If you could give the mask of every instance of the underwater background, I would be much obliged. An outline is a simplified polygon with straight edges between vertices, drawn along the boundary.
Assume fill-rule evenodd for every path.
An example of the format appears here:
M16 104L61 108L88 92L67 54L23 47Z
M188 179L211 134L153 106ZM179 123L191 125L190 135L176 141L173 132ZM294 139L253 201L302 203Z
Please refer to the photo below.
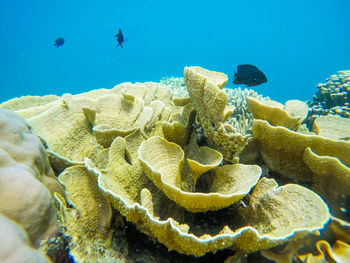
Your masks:
M1 88L0 102L25 95L38 95L71 93L75 94L101 88L111 88L115 85L124 82L133 82L158 81L163 77L182 77L184 66L200 66L208 69L225 73L230 77L226 87L238 87L232 84L233 72L239 64L254 64L266 74L268 82L254 88L258 93L283 103L288 99L310 100L316 91L315 85L340 70L349 69L350 61L350 1L344 0L280 1L276 0L260 1L181 1L117 1L109 0L97 1L87 0L59 1L49 0L21 1L0 1L0 84ZM127 40L123 49L117 46L115 35L120 27L123 31L124 35ZM65 44L57 49L53 44L58 37L65 38Z
M325 262L350 263L350 70L349 1L217 1L213 3L206 1L56 1L4 1L0 2L0 222L0 262L35 263L91 263L99 262L204 263L218 262L231 263L314 263Z

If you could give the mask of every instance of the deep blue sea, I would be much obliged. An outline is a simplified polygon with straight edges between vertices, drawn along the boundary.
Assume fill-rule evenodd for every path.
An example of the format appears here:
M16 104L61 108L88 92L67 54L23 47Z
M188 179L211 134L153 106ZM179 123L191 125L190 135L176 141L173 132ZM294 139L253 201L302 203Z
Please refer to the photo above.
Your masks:
M317 92L315 85L340 70L350 69L350 0L268 0L182 1L164 1L70 0L34 0L30 1L18 0L1 0L0 5L0 102L24 95L39 95L71 93L75 94L99 88L111 88L115 85L124 82L132 82L159 81L162 77L171 76L182 77L184 66L200 66L207 69L226 73L229 77L228 87L239 87L231 82L236 67L240 64L254 64L267 75L268 82L253 88L259 93L281 102L291 99L309 100ZM117 47L115 35L120 27L127 40L123 48ZM53 44L58 37L62 37L66 40L63 46L56 48Z

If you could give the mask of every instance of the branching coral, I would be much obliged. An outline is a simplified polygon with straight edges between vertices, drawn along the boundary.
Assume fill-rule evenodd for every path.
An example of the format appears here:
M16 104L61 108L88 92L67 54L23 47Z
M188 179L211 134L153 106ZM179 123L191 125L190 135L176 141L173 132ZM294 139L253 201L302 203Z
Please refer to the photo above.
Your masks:
M187 90L185 86L184 79L183 77L165 77L160 80L160 84L163 86L170 88L175 97L182 98L189 97L188 91Z
M263 97L257 94L257 92L251 89L246 89L242 90L239 86L239 88L233 89L224 88L225 92L228 94L228 98L227 105L235 107L234 108L232 115L228 118L226 122L233 126L233 127L243 135L250 134L252 133L252 121L254 118L253 114L248 110L247 99L248 97L256 99L260 101L269 101L269 97Z

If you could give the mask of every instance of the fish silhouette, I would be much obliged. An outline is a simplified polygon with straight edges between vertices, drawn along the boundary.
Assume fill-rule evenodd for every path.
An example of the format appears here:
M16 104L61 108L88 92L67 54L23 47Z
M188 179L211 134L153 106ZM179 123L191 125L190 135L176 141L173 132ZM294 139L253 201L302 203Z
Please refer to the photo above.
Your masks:
M119 29L118 35L117 33L115 36L117 39L118 43L117 47L120 46L123 48L123 45L121 44L125 43L125 40L122 32L120 28Z
M62 37L60 37L56 39L54 44L53 45L57 47L63 46L63 45L65 41Z
M236 84L245 84L248 86L256 86L261 84L267 82L267 79L264 73L257 68L256 66L248 64L244 64L242 65L238 65L237 68L237 72L235 72L235 74L233 78L233 83Z

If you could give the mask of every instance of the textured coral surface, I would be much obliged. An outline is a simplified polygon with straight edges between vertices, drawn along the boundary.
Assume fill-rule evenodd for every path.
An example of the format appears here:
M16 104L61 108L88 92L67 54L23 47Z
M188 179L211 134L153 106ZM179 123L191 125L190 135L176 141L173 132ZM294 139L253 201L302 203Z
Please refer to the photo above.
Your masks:
M308 110L306 104L298 101L290 101L284 106L247 91L225 92L227 75L197 67L185 67L184 79L164 80L160 83L123 83L111 89L102 89L76 95L66 94L62 96L25 97L6 102L1 107L13 110L27 121L32 132L42 139L29 133L29 127L18 116L10 123L4 122L3 128L13 130L0 133L4 151L1 157L5 177L19 175L17 180L29 180L26 185L35 182L29 189L46 188L46 196L35 204L48 200L56 215L50 193L54 195L60 231L56 237L42 244L41 249L51 256L63 249L77 262L219 262L226 258L226 262L265 262L269 259L279 262L292 262L293 258L312 257L306 253L320 251L320 256L341 257L349 251L347 244L350 240L348 207L350 148L347 138L328 138L324 136L329 126L317 121L318 134L308 135L301 125ZM47 146L51 169L42 142ZM27 192L20 189L20 198L26 198ZM47 221L47 213L36 218ZM56 175L64 191L57 186ZM7 110L6 115L17 116ZM12 213L19 216L21 212Z

